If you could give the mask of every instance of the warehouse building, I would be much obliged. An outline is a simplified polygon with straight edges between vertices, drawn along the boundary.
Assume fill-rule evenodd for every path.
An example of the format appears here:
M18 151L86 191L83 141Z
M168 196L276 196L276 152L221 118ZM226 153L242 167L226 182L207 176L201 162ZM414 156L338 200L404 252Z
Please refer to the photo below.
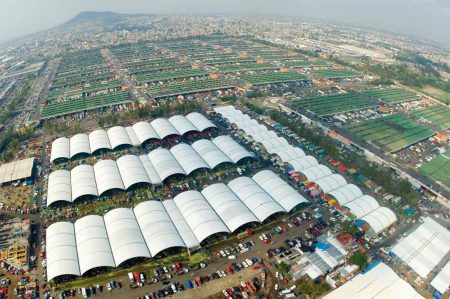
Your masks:
M287 213L308 202L289 185L274 173L264 169L251 178L247 177L240 177L231 181L228 185L221 183L211 185L200 191L185 191L171 199L163 201L148 201L137 205L134 209L118 208L110 211L103 216L92 215L83 217L74 223L58 222L50 225L47 231L47 277L49 281L56 278L87 275L99 269L117 267L132 262L157 256L165 251L177 248L186 248L194 250L207 243L211 239L217 239L245 228L252 223L260 223L279 213Z
M55 162L64 160L73 159L79 156L95 154L104 150L114 150L126 147L143 145L150 140L162 140L170 136L181 136L193 132L202 132L216 127L213 123L200 113L193 112L185 116L176 115L167 119L163 118L156 119L151 122L141 121L129 127L116 126L106 130L100 129L87 134L79 134L75 135L70 138L64 137L59 138L53 141L52 145L50 161Z

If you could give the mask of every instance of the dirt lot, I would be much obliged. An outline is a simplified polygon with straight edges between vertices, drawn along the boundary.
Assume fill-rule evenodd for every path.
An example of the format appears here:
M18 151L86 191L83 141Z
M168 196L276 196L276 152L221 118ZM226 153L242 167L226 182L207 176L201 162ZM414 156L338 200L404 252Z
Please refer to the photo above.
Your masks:
M20 185L16 186L10 185L0 187L0 203L3 203L3 210L11 207L24 209L26 208L30 208L31 204L31 199L33 191L33 186L24 186Z
M444 90L429 86L427 86L422 89L424 93L429 94L429 95L438 99L442 101L443 102L445 102L445 100L450 101L450 93L449 93L445 91Z

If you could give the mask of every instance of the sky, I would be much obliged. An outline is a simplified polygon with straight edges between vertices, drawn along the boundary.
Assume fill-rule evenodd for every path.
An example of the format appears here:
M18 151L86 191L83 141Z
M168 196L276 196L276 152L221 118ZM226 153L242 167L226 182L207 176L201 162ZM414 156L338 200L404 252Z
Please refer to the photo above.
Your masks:
M185 14L267 15L301 17L331 21L342 22L353 25L363 26L422 37L450 44L450 0L0 0L0 42L15 38L56 26L68 20L83 11L112 11L124 13Z

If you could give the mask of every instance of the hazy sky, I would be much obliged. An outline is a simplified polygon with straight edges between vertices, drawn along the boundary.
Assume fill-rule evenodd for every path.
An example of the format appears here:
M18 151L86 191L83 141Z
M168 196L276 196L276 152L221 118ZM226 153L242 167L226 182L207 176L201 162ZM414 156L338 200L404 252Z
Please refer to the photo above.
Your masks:
M0 0L0 41L21 36L57 25L71 18L81 11L92 10L131 13L162 13L185 14L194 13L217 14L239 14L243 15L258 14L296 16L337 21L389 30L395 32L411 34L445 42L450 45L450 0Z

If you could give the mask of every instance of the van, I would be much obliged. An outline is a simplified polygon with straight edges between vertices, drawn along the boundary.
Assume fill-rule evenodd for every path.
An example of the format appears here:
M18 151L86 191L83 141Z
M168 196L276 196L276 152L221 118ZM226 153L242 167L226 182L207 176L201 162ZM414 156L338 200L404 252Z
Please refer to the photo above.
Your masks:
M134 277L132 272L128 272L128 276L132 284L133 283L135 282Z

